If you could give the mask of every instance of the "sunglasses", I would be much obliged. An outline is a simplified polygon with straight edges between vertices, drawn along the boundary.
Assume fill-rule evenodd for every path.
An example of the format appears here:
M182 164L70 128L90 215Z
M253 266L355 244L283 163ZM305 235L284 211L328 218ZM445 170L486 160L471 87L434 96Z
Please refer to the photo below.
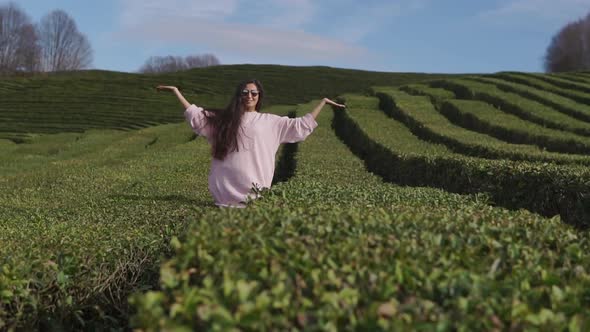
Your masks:
M251 90L245 89L241 91L241 95L243 96L247 96L250 92L254 98L255 97L259 95L259 91L254 89Z

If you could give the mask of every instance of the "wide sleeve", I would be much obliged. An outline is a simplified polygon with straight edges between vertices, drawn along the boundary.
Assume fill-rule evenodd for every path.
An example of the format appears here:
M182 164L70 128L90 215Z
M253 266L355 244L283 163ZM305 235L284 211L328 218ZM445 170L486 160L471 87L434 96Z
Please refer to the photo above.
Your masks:
M186 109L184 114L186 120L189 124L195 133L201 136L207 136L208 132L207 127L206 129L207 121L204 109L193 104Z
M277 125L278 139L280 143L292 143L302 141L313 132L313 131L318 125L311 113L309 113L302 117L290 118L285 116L283 117L279 117Z

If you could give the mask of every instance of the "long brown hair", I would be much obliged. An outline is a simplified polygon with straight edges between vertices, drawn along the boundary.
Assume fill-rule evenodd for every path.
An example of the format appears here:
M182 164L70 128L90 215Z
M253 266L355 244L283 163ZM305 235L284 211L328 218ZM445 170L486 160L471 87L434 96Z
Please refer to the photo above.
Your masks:
M213 109L209 111L213 114L207 116L207 123L212 130L213 136L213 157L217 159L222 160L226 157L228 153L235 151L239 151L238 142L239 131L242 117L245 112L245 108L242 102L241 92L245 89L247 84L252 83L256 85L259 92L258 99L255 109L259 111L262 106L264 91L261 82L255 79L251 79L242 82L237 86L234 94L229 104L223 109Z

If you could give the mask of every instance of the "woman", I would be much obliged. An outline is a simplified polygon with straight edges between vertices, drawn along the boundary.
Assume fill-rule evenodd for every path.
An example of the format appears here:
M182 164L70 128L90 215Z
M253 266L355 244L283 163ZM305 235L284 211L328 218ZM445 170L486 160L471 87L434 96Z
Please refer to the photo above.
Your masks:
M275 156L280 144L303 141L317 126L316 118L326 103L340 107L345 106L325 98L309 113L302 117L290 118L267 113L260 113L264 91L261 83L254 79L239 83L229 104L225 109L207 110L189 103L175 86L158 86L157 90L172 90L185 108L185 118L196 134L206 137L211 146L213 157L209 177L209 189L217 205L223 207L244 207L247 201L258 197L258 189L270 188L274 174Z

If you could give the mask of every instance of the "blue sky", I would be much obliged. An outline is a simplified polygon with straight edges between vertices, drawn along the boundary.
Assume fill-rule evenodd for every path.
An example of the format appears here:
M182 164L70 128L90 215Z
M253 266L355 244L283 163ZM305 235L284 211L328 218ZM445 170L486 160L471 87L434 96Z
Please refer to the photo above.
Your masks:
M93 68L129 72L136 72L150 55L178 55L213 53L224 64L248 63L296 65L321 65L379 71L455 73L486 73L506 70L529 71L542 71L543 55L551 39L566 23L583 17L590 12L590 0L304 0L101 0L91 1L69 0L12 0L36 22L53 9L63 9L76 21L79 30L87 36L94 50ZM1 5L9 1L0 0Z

